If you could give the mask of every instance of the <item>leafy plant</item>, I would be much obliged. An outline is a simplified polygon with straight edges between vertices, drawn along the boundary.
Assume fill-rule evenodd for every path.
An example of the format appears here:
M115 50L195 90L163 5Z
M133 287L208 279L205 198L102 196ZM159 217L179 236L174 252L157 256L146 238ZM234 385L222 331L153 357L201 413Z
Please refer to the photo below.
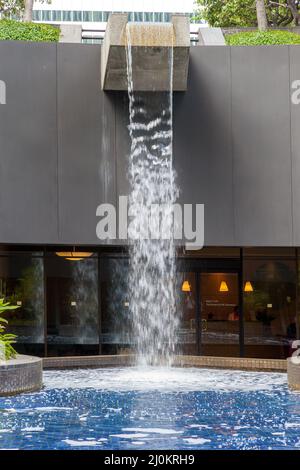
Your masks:
M238 33L226 36L226 44L233 46L247 46L270 45L281 45L296 44L300 44L300 35L298 34L286 31L277 30L275 31L262 31L246 32Z
M0 21L0 40L21 40L25 41L48 42L58 42L60 33L60 29L51 25L35 23L22 22L4 19Z
M8 321L0 316L0 354L1 352L6 360L7 360L16 356L17 352L15 350L12 345L16 342L16 335L10 334L4 334ZM0 314L8 310L14 310L20 307L18 306L12 305L8 302L4 302L4 299L0 299Z

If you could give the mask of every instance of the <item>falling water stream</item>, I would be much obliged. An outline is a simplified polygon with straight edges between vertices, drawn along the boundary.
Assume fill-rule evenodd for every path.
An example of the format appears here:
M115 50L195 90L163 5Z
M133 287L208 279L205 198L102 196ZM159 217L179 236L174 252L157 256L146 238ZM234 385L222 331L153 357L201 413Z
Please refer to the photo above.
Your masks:
M174 178L172 151L173 132L172 127L173 35L173 26L169 24L146 24L128 23L126 31L127 43L126 49L128 84L131 148L129 163L129 180L130 184L129 207L130 215L134 216L134 222L130 227L129 235L130 247L130 262L129 275L130 311L133 324L134 341L137 348L138 361L140 365L171 365L175 346L175 340L178 323L175 305L175 248L173 236L173 227L172 208L177 196L177 190ZM150 46L157 47L162 44L167 62L161 65L168 74L168 85L165 91L142 92L135 89L135 83L139 78L135 60L138 46L139 50ZM157 221L162 220L154 216L161 210L166 237L162 237Z

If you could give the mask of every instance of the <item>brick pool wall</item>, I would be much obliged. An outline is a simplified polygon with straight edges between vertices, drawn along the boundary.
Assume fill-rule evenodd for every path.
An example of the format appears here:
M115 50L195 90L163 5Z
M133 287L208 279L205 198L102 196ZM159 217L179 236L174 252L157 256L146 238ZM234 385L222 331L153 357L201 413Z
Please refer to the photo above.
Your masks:
M0 362L0 396L12 395L24 392L37 391L42 388L42 359L30 356L18 355L16 359Z

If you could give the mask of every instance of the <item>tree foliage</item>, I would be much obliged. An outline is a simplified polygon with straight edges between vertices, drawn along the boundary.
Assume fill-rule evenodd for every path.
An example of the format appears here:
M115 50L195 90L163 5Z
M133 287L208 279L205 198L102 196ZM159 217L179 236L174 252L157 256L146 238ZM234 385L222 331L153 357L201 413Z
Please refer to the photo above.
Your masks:
M20 17L24 9L25 5L25 1L23 0L0 0L0 13L2 18L6 18L8 17L15 16Z
M23 16L25 8L25 0L0 0L0 16L3 18L9 18L14 17L19 18L23 18ZM51 3L51 0L40 0L40 3Z
M199 7L198 16L208 22L210 26L229 27L233 26L244 27L253 27L257 26L257 21L255 0L197 0ZM266 9L269 26L279 26L298 25L300 22L300 0L265 0Z

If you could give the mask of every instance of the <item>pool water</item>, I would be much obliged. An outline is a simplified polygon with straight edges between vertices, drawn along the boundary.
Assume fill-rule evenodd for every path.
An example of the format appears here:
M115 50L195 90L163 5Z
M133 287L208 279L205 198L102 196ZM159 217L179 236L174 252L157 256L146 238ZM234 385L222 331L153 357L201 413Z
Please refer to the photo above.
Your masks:
M135 449L183 449L300 449L300 394L289 392L286 383L286 374L227 371L207 369L151 369L126 368L122 369L108 369L64 371L47 371L44 376L45 387L41 392L0 399L0 449Z

